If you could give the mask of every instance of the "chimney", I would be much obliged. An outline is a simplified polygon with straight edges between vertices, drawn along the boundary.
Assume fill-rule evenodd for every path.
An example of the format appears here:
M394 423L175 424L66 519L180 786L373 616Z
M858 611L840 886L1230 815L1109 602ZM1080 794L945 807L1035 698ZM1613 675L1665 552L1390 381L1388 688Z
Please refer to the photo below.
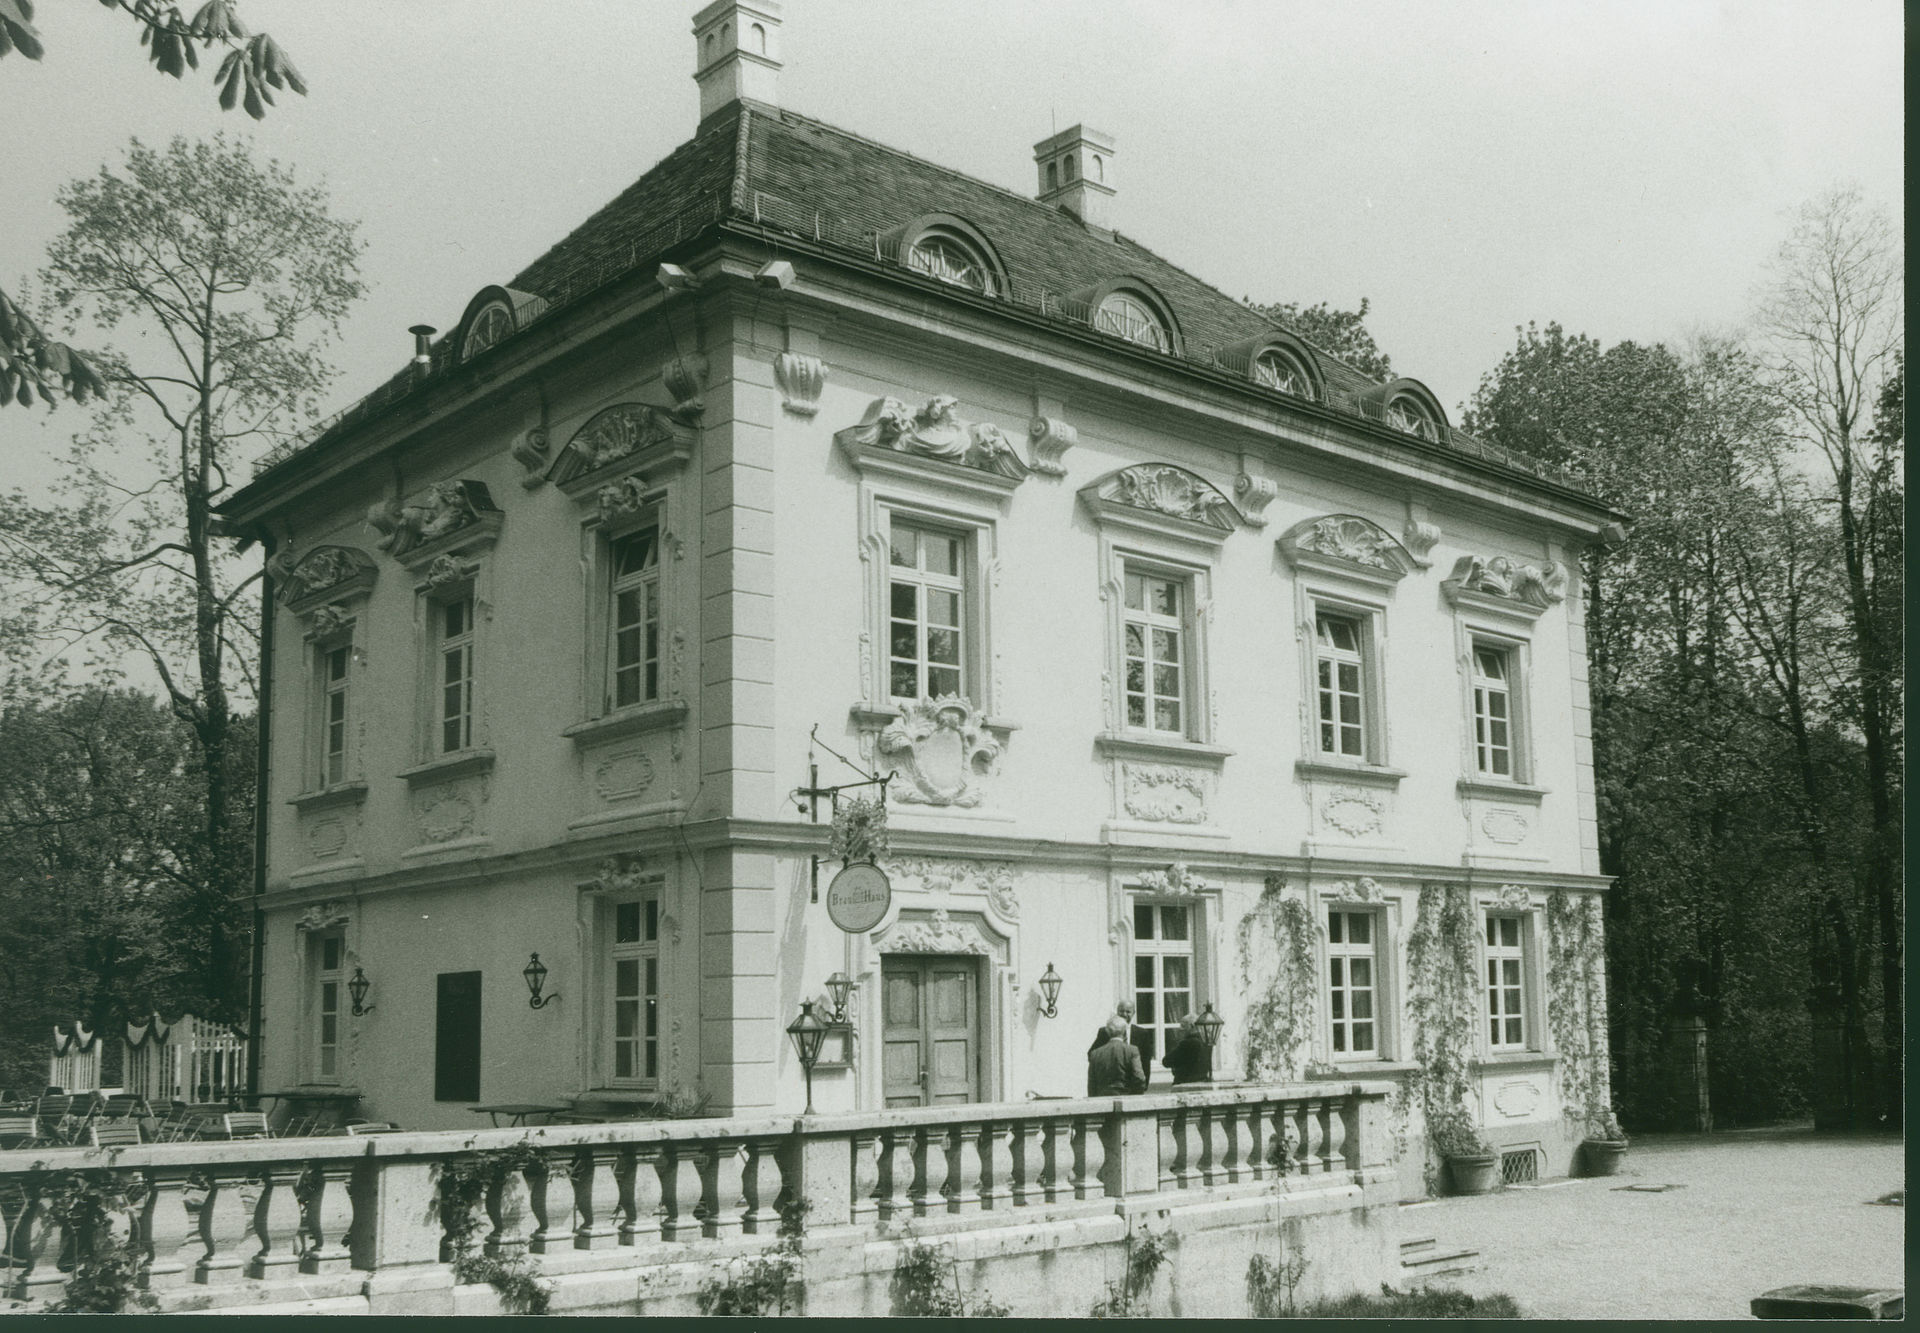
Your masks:
M1110 233L1113 219L1115 141L1111 136L1083 125L1076 125L1037 144L1033 150L1039 174L1039 201L1066 207L1091 228Z
M778 42L782 7L778 0L717 0L694 15L693 29L696 40L696 79L700 94L700 117L703 122L718 111L742 99L777 106Z
M411 360L411 364L416 375L423 376L430 373L432 360L430 344L430 339L437 330L432 326L424 324L410 325L409 332L414 336L414 354Z

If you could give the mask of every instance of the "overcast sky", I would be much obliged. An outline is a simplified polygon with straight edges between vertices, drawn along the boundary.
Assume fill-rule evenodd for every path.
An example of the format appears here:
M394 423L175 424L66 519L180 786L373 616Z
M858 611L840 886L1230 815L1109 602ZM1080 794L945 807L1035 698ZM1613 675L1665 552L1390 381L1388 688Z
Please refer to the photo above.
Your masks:
M1310 4L1277 0L788 0L779 98L786 106L1012 189L1034 191L1033 143L1079 120L1116 136L1117 227L1235 297L1354 305L1371 297L1370 326L1400 372L1426 381L1453 415L1527 320L1554 320L1607 341L1675 339L1736 324L1793 206L1835 183L1854 183L1898 217L1903 187L1902 7L1891 0L1417 0ZM179 84L149 69L132 23L83 0L45 0L36 17L48 51L43 61L0 60L0 120L10 131L0 162L0 284L17 287L63 222L51 196L62 182L120 158L128 136L246 134L309 182L325 177L338 214L363 219L369 294L347 324L331 406L349 403L405 363L410 323L451 326L479 286L509 278L694 131L692 0L243 0L239 12L289 51L311 88L305 99L286 94L262 124L217 108L208 65ZM0 410L0 475L40 480L25 454L51 447L80 414Z

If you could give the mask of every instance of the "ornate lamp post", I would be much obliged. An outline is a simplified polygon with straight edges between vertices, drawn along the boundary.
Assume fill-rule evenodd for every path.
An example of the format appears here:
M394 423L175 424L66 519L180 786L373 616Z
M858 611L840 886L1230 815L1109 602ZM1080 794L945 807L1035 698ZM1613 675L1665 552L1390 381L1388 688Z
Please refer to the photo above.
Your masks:
M352 1016L359 1017L371 1012L374 1007L363 1003L370 988L370 983L361 967L356 966L354 974L346 985L352 1001L351 1012Z
M549 1002L558 998L557 993L543 995L543 988L549 969L540 962L539 956L536 952L531 954L530 961L522 973L530 992L529 1007L536 1010L544 1008Z
M1216 1012L1212 1004L1208 1003L1194 1023L1200 1032L1203 1040L1210 1049L1216 1045L1220 1031L1225 1025L1224 1021Z
M1053 964L1049 962L1045 971L1038 979L1037 984L1044 998L1044 1002L1041 1012L1048 1018L1057 1018L1057 998L1064 979L1054 970Z
M786 1029L805 1072L807 1100L805 1114L814 1114L811 1097L811 1075L829 1027L814 1014L814 1001L803 1001L801 1012Z

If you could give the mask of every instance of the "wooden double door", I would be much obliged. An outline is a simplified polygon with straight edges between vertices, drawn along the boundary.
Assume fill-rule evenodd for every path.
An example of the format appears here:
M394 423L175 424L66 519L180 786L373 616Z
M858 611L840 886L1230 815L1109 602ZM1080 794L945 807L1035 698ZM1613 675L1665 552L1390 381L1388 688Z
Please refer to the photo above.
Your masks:
M971 1103L981 1100L984 1025L980 1014L980 957L972 955L903 955L882 957L883 1103L889 1107Z

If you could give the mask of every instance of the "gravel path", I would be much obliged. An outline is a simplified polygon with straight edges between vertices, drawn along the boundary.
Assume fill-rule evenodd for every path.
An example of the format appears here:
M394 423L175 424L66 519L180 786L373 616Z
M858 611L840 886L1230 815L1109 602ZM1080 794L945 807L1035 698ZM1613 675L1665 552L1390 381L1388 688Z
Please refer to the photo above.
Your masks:
M1750 1300L1768 1289L1798 1283L1904 1286L1904 1207L1870 1206L1869 1201L1905 1187L1903 1143L1895 1136L1843 1137L1796 1129L1636 1137L1619 1175L1405 1207L1400 1220L1402 1238L1435 1235L1441 1248L1477 1248L1486 1271L1441 1280L1476 1294L1506 1292L1532 1318L1748 1318ZM1664 1184L1682 1186L1659 1194L1620 1188Z

